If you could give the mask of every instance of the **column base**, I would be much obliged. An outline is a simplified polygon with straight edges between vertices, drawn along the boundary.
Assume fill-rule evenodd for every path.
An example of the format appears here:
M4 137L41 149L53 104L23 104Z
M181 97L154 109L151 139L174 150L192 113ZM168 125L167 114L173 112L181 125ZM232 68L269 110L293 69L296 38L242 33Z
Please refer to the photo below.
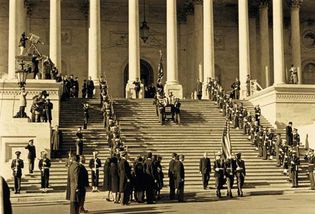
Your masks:
M136 93L134 87L136 86L132 83L130 83L128 82L126 86L125 92L126 92L125 98L126 97L128 99L136 99ZM144 97L144 85L142 84L141 83L139 95L139 99L143 99Z
M183 97L183 89L181 84L175 83L166 83L164 89L166 95L168 95L171 91L175 97L182 99Z
M202 88L202 99L208 100L209 98L208 90L207 89L208 83L206 82L204 82Z

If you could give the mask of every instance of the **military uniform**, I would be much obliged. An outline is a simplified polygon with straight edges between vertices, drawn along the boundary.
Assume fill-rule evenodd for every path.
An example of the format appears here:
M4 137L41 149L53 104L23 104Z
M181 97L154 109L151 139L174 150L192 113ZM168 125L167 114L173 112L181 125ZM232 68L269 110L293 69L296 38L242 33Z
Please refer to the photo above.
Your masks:
M298 157L297 158L296 153L294 150L293 153L289 160L291 176L292 180L292 187L298 187L298 166L300 165L300 161Z
M225 164L223 158L220 157L219 159L215 160L213 168L214 170L214 175L216 183L216 193L217 197L221 197L221 189L222 189L225 182L224 180Z
M30 152L28 153L29 167L29 173L33 173L34 167L34 161L36 157L36 149L34 145L33 144L33 140L29 140L29 144L24 148L26 149Z
M51 165L51 161L47 158L42 158L44 159L40 159L38 166L41 172L41 188L43 188L45 192L47 187L48 189L49 184L49 173Z
M235 159L234 161L232 158L228 158L225 163L225 174L227 181L227 196L232 198L232 190L234 182L234 178L236 167Z
M313 190L315 189L314 174L314 169L315 161L314 150L309 150L308 154L306 154L304 158L308 163L308 168L309 178L312 191Z
M17 155L17 158L12 160L11 167L11 168L13 172L14 180L14 184L15 194L20 193L21 188L21 184L22 170L24 168L24 164L23 160L19 158L21 152L18 151L14 153Z
M236 157L235 164L236 168L235 171L237 179L238 192L238 196L243 196L243 192L242 189L243 187L246 174L245 161L241 159L241 155L239 152Z

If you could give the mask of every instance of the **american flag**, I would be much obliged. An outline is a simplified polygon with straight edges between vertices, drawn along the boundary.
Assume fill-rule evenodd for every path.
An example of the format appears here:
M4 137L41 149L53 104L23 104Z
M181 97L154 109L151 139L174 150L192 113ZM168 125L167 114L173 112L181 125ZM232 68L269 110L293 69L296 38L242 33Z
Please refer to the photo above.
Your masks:
M163 61L163 57L162 50L160 50L160 61L158 67L158 78L161 79L163 78L164 74Z
M227 121L225 127L226 128L224 128L221 141L222 151L222 153L224 157L224 159L226 159L231 156L232 148L230 140L230 125Z

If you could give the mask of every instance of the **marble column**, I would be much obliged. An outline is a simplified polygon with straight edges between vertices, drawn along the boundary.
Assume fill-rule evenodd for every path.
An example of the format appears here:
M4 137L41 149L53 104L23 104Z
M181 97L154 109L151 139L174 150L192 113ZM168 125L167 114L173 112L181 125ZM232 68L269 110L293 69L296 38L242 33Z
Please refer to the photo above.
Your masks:
M239 0L238 3L238 10L239 32L239 80L241 84L240 98L243 99L246 97L246 83L247 75L250 74L250 61L249 40L249 27L248 6L248 0Z
M177 23L176 0L167 0L167 24L166 22L167 28L167 78L165 86L165 92L167 93L172 92L176 97L181 98L182 98L183 94L182 86L179 84L178 79L178 68L177 53L178 55L177 48Z
M203 68L202 70L203 64L203 4L202 6L203 1L201 0L193 0L194 4L194 31L195 37L194 35L195 41L195 64L194 68L196 73L197 80L202 82L203 80Z
M260 33L260 44L261 56L260 54L261 66L260 71L262 79L262 85L266 87L270 85L270 58L269 37L269 27L268 22L269 24L268 17L268 0L262 0L260 1L259 12Z
M298 83L300 84L302 83L301 54L301 47L300 28L300 8L303 1L301 0L291 0L291 37L292 57L292 64L297 68L298 74Z
M89 43L88 70L88 74L92 79L94 81L98 84L99 75L101 74L101 29L100 12L101 8L100 7L100 0L90 0L89 9Z
M203 91L202 96L203 94L203 99L207 99L209 98L207 90L207 83L209 78L215 78L215 72L214 51L214 35L213 4L213 0L205 0L203 4L203 62L204 68Z
M15 67L16 63L15 62L15 58L17 54L17 51L18 41L16 29L17 13L17 0L10 0L9 3L9 26L8 45L8 78L10 79L14 79L15 77Z
M133 83L138 77L140 81L140 47L139 26L139 0L129 0L129 25L128 23L129 29L128 33L129 41L129 69L128 67L129 75L129 79L126 86L126 98L136 98L136 94L134 89L135 85ZM143 98L144 94L143 85L141 85L140 94L139 93L139 98Z
M285 76L284 55L284 51L283 30L283 0L276 0L278 1L273 1L273 46L274 66L274 85L281 84L285 83Z
M61 0L50 0L50 29L49 56L57 68L57 69L61 70L61 19Z

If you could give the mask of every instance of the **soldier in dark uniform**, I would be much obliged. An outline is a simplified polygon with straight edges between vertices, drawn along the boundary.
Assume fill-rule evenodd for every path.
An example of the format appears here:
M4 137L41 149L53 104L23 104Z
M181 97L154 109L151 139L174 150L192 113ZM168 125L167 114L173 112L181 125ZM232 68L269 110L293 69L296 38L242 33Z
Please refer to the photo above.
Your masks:
M300 160L297 156L296 150L295 152L293 149L292 153L292 157L291 155L289 162L291 175L292 181L292 187L294 188L298 187L298 168L300 164Z
M225 161L225 174L227 181L226 179L227 187L227 197L233 198L232 197L232 191L234 182L234 178L235 174L236 166L235 160L231 157L227 157L229 158Z
M93 153L93 157L91 160L90 158L89 167L91 169L91 173L92 187L92 192L98 192L99 180L99 169L101 166L101 160L96 156L98 156L98 152L94 151Z
M208 183L210 179L211 167L210 157L209 159L207 156L207 152L205 152L203 158L200 159L199 170L202 175L202 181L204 190L205 189L207 189Z
M280 150L282 147L282 142L281 133L278 133L276 137L275 144L275 156L278 168L279 166L280 168L281 164Z
M241 158L241 153L237 153L236 156L235 161L236 171L235 169L236 174L238 190L238 196L239 196L243 197L243 193L242 189L243 187L246 174L245 162Z
M34 167L34 161L36 157L36 149L33 143L34 143L34 141L32 138L30 141L29 139L29 144L24 148L26 149L30 152L28 153L29 167L29 173L33 173Z
M237 77L235 81L231 86L231 87L233 91L233 93L232 91L233 95L232 97L235 99L239 99L240 95L240 82Z
M168 175L169 179L170 194L169 196L170 200L174 200L175 198L175 175L174 173L176 160L175 160L177 155L178 154L174 153L172 154L172 158L169 163Z
M80 157L79 168L79 178L81 186L78 188L82 191L80 191L80 196L79 207L80 212L87 213L88 211L89 210L85 210L84 205L86 194L86 188L89 187L88 172L84 165L85 163L85 157L81 155Z
M147 203L150 204L154 203L154 193L155 185L154 181L153 168L152 154L150 151L147 155L147 158L144 163L144 169L146 177L146 183L147 181L146 188L146 193Z
M76 143L76 155L82 155L83 153L83 135L81 131L81 127L79 127L76 133L76 138L77 136Z
M50 99L47 99L47 101L44 106L45 107L45 111L46 115L44 116L46 116L46 120L51 124L52 116L53 103L50 102Z
M1 199L0 204L1 202L0 209L0 213L3 214L12 214L12 210L10 198L10 190L8 185L4 178L1 175L0 178L0 201Z
M254 109L255 113L255 119L258 123L259 126L260 124L261 114L261 110L259 105L257 105L257 107L256 105Z
M216 183L216 194L219 199L221 196L221 189L223 188L224 182L224 174L225 166L221 151L220 150L217 154L216 159L214 163L213 170L214 168L214 175Z
M296 150L297 154L298 158L299 156L299 152L300 140L300 136L297 129L295 127L293 130L293 141L292 145L295 150Z
M47 153L43 152L42 153L42 159L39 160L39 164L38 165L39 169L41 172L41 187L43 192L47 192L48 191L47 189L49 185L49 173L51 165L51 161L47 158Z
M308 171L309 177L311 188L311 190L314 190L315 189L314 174L314 170L315 160L314 151L313 149L309 149L308 153L304 156L304 159L307 161L308 165Z
M175 185L177 190L177 194L178 202L184 202L184 190L185 172L183 163L184 159L184 155L181 155L177 156L178 160L175 165Z
M119 163L119 180L120 178L119 186L121 197L121 205L128 205L129 203L130 193L131 175L131 169L129 164L127 160L127 154L126 152L122 152L122 157Z
M293 144L293 135L292 126L292 122L289 122L287 127L286 128L286 139L287 145L292 146Z
M16 151L15 153L16 155L16 159L13 159L11 164L11 168L13 171L14 180L14 184L15 194L19 194L21 189L21 184L22 170L24 167L24 163L22 159L20 159L20 155L21 153L20 151Z

